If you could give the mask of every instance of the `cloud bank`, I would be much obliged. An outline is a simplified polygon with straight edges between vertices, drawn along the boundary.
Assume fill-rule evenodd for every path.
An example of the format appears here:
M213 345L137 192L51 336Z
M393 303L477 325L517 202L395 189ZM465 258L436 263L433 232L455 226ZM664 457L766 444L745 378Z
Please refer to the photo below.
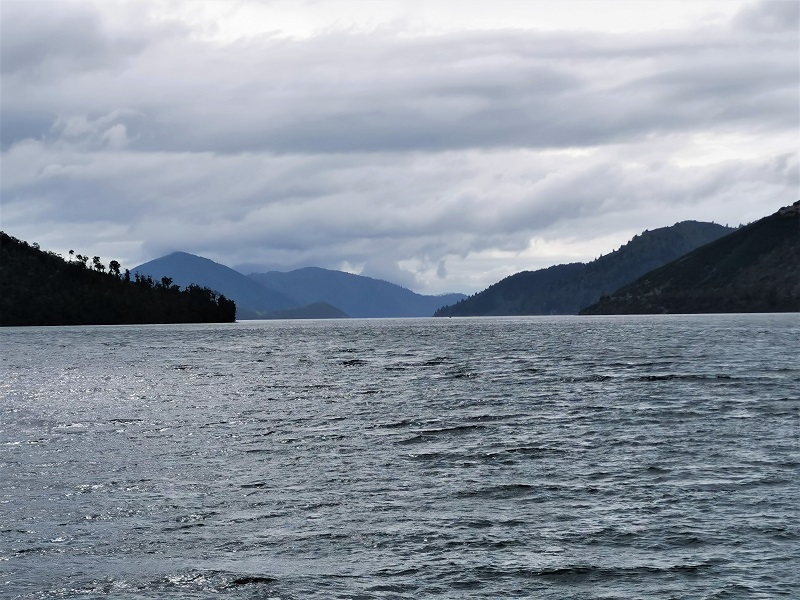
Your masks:
M537 29L534 23L511 27L424 32L390 20L372 28L333 25L298 37L268 28L220 40L212 25L179 10L160 14L155 3L8 2L1 9L2 229L63 253L69 248L118 259L130 266L174 250L193 252L245 270L287 269L311 265L345 269L385 278L423 292L476 291L513 272L575 260L588 260L617 246L641 230L692 218L734 224L757 218L800 197L798 166L798 2L740 3L728 14L679 28L632 31ZM709 15L722 5L710 2Z

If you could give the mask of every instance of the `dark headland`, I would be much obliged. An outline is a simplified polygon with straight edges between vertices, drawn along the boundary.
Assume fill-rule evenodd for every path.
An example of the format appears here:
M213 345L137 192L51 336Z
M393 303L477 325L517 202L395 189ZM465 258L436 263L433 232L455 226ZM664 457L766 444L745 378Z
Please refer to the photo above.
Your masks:
M583 308L599 300L602 295L611 293L648 272L672 261L701 246L732 232L733 228L709 222L685 221L670 226L643 232L618 249L591 262L564 264L534 271L524 271L510 276L465 300L438 310L435 316L543 315L576 314Z
M234 322L236 317L236 303L209 289L195 285L182 289L166 277L156 281L149 277L131 276L128 271L121 272L119 262L111 260L107 267L96 256L89 263L89 257L78 254L66 260L54 253L41 250L36 244L29 244L0 231L0 326L84 325L209 322Z
M647 274L583 310L581 314L709 313L784 312L800 312L800 200L709 244L703 246L685 256Z

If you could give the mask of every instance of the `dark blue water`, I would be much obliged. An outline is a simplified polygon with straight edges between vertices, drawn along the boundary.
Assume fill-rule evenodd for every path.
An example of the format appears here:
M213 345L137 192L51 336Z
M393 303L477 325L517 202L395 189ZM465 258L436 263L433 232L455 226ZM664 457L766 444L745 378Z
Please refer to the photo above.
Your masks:
M228 325L3 329L0 387L0 595L4 598L282 598L798 598L800 562L800 315L246 322Z

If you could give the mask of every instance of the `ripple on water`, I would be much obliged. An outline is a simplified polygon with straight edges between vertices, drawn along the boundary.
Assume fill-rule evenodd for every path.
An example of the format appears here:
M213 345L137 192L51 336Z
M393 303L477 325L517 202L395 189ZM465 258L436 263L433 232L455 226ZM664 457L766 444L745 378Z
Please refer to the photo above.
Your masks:
M12 365L4 364L0 440L4 464L0 519L5 547L0 554L0 595L12 598L389 598L790 597L798 586L797 466L800 369L786 348L796 345L800 328L795 316L729 316L694 317L562 318L241 323L228 325L37 329L3 332Z

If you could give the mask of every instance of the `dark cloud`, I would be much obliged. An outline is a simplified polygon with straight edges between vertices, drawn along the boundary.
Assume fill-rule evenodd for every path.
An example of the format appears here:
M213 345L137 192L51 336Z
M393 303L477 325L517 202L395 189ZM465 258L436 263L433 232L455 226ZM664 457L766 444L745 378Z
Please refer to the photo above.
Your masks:
M56 63L92 66L108 61L105 57L115 44L102 33L99 14L89 5L69 5L52 2L7 2L3 4L0 46L2 75L16 74L25 71L41 71L47 67L56 68Z
M768 0L754 3L741 10L734 20L734 24L741 29L754 32L775 34L782 33L796 33L800 22L800 4L795 0Z
M0 106L0 142L4 151L13 143L28 138L39 139L49 135L62 117L98 118L126 107L107 95L114 86L114 79L129 66L143 51L156 49L161 42L185 36L186 28L174 22L154 23L134 4L117 4L118 24L110 24L96 4L46 0L10 0L2 3L0 26L0 71L2 75L2 102ZM121 91L125 94L133 94L131 89Z
M498 147L541 148L614 143L668 130L684 131L701 126L725 127L725 107L748 106L747 111L727 111L733 117L760 121L766 113L778 124L795 115L790 97L797 80L797 61L787 62L787 41L758 38L758 53L737 32L717 32L717 40L670 36L667 44L634 36L590 36L575 43L573 35L503 32L450 35L429 39L336 34L300 41L267 38L228 46L215 46L177 36L166 41L158 27L121 41L102 31L100 19L81 6L67 21L69 34L53 35L50 27L13 29L9 66L21 67L74 59L82 64L111 64L119 54L136 53L138 58L112 74L99 72L83 75L80 88L64 76L38 88L47 93L30 98L32 87L9 79L4 92L3 122L41 124L41 115L83 114L98 117L124 107L143 115L135 145L146 150L234 152L366 152ZM30 130L4 129L4 148L20 135Z
M38 78L69 77L86 70L120 67L124 59L133 57L158 41L186 31L176 23L155 26L134 5L117 5L116 9L125 22L124 26L110 25L104 20L97 6L87 3L60 2L51 0L11 0L3 3L0 25L0 60L2 74Z

